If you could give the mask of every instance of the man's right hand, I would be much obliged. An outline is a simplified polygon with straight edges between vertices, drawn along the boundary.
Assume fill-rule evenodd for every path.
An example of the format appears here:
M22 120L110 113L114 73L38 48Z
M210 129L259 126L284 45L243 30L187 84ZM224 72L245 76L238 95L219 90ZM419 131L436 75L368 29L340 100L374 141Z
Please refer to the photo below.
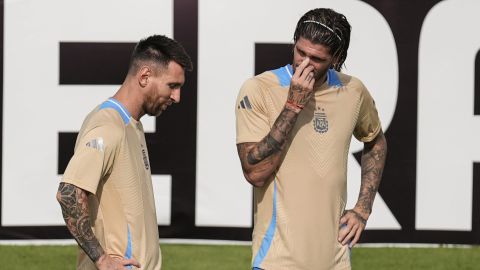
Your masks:
M127 267L131 265L137 267L135 268L139 268L142 266L135 259L115 258L112 257L107 254L103 254L97 261L95 264L99 270L121 270L130 269Z
M313 93L313 88L315 81L314 74L314 70L313 66L309 65L309 58L305 58L303 62L296 68L295 72L292 77L287 99L286 107L298 113L303 109L310 99Z
M296 69L291 81L286 104L275 121L269 133L260 141L256 143L252 142L237 144L237 148L242 167L243 172L247 181L256 187L263 187L265 183L271 181L280 165L282 158L281 154L299 115L299 113L309 101L312 96L313 88L315 82L313 65L309 65L310 59L306 58Z

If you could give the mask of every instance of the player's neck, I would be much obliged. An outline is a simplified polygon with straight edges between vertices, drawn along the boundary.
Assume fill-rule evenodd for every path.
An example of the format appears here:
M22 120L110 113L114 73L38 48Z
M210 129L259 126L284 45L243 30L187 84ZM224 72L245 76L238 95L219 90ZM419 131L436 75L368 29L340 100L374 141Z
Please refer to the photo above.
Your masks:
M121 103L128 111L132 117L134 119L138 121L144 114L142 107L143 101L139 94L138 96L139 91L134 91L137 90L129 86L126 81L114 95L113 97Z

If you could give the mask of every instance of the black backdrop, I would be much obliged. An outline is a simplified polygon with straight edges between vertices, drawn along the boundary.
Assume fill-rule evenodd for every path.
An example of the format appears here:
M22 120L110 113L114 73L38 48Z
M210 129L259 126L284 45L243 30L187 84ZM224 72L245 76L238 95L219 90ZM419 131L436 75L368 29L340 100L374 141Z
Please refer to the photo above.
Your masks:
M432 231L415 229L416 160L417 124L418 47L421 27L427 12L441 0L396 1L388 0L362 0L379 11L386 19L393 33L397 47L399 70L399 84L398 99L393 120L385 134L390 144L384 176L379 192L401 226L402 230L368 230L363 234L361 242L404 243L437 243L480 244L480 163L473 163L473 188L472 231ZM195 70L187 75L187 80L182 93L182 106L174 106L155 121L157 126L167 125L169 129L146 134L151 162L152 174L172 174L171 226L159 226L160 238L251 240L251 228L217 227L195 227L196 144L197 94L197 72L199 67L195 66ZM59 42L60 68L59 84L121 84L125 75L129 55L135 43L117 43ZM196 65L198 57L198 0L174 0L174 38L182 43ZM291 44L275 44L257 43L255 47L255 74L291 61ZM48 226L6 227L0 226L0 239L58 239L71 238L64 226ZM62 174L73 151L76 133L58 133L59 150L58 173ZM480 58L477 53L475 61L475 115L480 115ZM4 36L4 1L1 1L0 45L3 52ZM3 53L0 56L1 93L0 102L3 109ZM285 57L266 58L274 50ZM94 75L87 67L93 64L99 67ZM182 119L182 125L175 125L177 119ZM3 114L0 123L3 127ZM168 156L160 154L167 152Z

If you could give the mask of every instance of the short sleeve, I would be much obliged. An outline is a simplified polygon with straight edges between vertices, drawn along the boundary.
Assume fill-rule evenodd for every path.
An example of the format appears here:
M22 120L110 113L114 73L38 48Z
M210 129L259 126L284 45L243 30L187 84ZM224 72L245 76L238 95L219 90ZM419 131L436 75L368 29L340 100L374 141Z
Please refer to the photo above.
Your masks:
M253 78L246 81L240 89L236 104L236 143L257 142L263 139L267 135L270 130L270 124L269 126L268 116L265 104L265 100L261 92L261 88L255 78Z
M120 143L123 136L123 131L117 127L110 124L93 127L92 129L84 132L77 142L74 154L69 163L63 175L63 182L72 184L89 192L95 194L99 184L105 176L111 172L114 160L120 146Z
M359 141L364 142L369 142L373 140L377 136L381 129L381 125L377 110L373 98L363 84L361 84L362 90L361 88L360 107L359 114L357 122L354 131L354 135Z

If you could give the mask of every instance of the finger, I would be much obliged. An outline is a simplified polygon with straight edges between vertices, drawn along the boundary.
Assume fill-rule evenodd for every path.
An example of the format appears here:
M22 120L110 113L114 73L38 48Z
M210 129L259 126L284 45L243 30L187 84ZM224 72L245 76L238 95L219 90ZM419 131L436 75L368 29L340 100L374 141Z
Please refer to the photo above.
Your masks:
M315 79L312 71L312 76L311 80L310 80L308 85L309 89L313 89L313 87L315 83Z
M306 67L307 67L309 62L309 58L307 57L300 63L299 67L298 65L293 76L300 77L300 76L305 68Z
M355 235L354 239L352 240L350 244L350 248L351 248L358 242L360 237L363 230L360 228L358 228Z
M313 72L309 72L307 75L305 80L308 82L309 82L313 79L314 75L314 73Z
M352 229L349 232L347 236L343 239L342 244L343 245L347 244L347 243L351 242L351 239L355 236L358 226L359 225L354 225Z
M338 239L339 244L340 243L342 243L344 238L345 238L348 233L349 233L350 229L347 224L343 224L343 226L342 224L339 230Z
M346 224L344 225L348 224L348 220L350 219L351 213L349 212L345 212L343 216L342 216L340 220L340 224Z
M308 75L313 72L314 67L310 65L308 66L304 69L303 70L301 74L300 75L299 79L305 81Z
M299 79L299 84L300 82L304 90L309 90L308 86L310 85L310 82L313 78L313 72L308 72L306 76L302 76L303 77ZM304 74L305 73L308 71L304 70ZM302 78L304 77L304 79Z
M123 258L122 263L124 266L131 265L136 267L139 268L141 267L140 263L136 260L132 258L130 259L124 259Z

